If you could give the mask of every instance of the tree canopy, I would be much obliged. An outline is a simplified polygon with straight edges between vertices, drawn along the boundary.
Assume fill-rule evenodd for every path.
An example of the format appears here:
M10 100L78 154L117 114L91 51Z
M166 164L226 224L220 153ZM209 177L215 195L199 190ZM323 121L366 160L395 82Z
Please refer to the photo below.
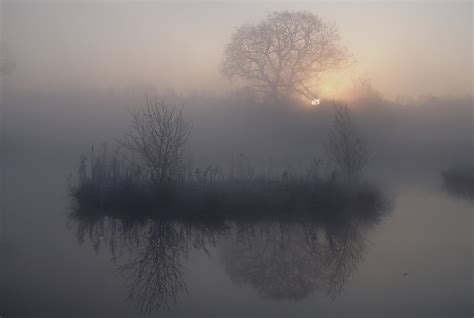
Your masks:
M341 44L339 32L335 24L325 22L315 14L304 11L277 11L267 15L266 19L257 24L239 26L233 35L225 50L222 66L222 73L229 78L239 77L245 80L260 93L264 96L273 100L297 96L302 96L313 100L317 95L317 85L323 72L338 69L350 64L351 59L348 50Z

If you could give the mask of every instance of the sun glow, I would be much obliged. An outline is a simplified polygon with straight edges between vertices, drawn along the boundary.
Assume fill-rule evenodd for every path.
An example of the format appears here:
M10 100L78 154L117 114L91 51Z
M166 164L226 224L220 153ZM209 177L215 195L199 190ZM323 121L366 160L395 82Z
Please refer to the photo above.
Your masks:
M322 78L314 82L313 86L314 90L318 97L314 99L345 99L347 94L352 84L352 77L350 72L346 71L340 71L338 72L334 72L327 74ZM314 101L311 101L312 106Z
M318 98L316 98L311 101L311 105L316 106L320 105L320 99Z

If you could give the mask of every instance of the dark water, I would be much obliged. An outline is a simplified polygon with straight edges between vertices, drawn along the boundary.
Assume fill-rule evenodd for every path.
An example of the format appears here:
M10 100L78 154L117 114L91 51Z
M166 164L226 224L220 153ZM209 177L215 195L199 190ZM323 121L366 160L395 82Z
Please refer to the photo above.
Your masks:
M314 224L302 223L257 222L245 224L185 224L150 222L143 224L130 224L105 219L92 221L71 219L66 183L67 175L71 170L69 163L38 166L16 162L6 171L7 189L4 203L8 222L6 241L2 242L0 264L0 314L4 317L139 317L148 312L155 317L289 317L470 317L473 313L473 206L471 201L449 196L442 190L436 177L398 183L387 188L387 195L391 200L391 210L380 219L352 220Z

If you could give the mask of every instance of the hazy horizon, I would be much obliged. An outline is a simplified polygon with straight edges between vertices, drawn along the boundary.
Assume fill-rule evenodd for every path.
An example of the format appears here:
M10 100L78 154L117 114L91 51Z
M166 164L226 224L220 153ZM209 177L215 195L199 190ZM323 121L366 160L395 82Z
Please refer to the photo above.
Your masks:
M58 92L70 90L120 91L132 88L152 93L173 91L187 94L195 91L226 92L240 87L240 82L230 82L220 74L219 69L224 49L235 29L242 24L257 23L273 10L306 10L338 26L342 43L350 50L356 62L347 69L329 74L320 89L322 97L343 98L354 83L361 79L368 79L374 88L387 98L394 99L401 96L440 95L472 95L472 39L472 2L359 2L269 3L227 2L211 3L109 2L91 1L45 2L3 1L1 5L1 23L2 41L8 55L15 58L16 70L9 78L5 87L18 92Z

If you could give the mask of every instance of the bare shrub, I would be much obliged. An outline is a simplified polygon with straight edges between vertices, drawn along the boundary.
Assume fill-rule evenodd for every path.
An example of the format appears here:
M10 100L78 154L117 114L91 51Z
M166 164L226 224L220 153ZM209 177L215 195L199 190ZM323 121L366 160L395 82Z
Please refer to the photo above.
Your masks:
M345 179L351 183L355 182L359 179L362 172L368 162L368 151L366 143L358 134L356 128L350 109L347 105L335 105L336 111L333 126L328 136L325 146L328 158L335 166Z
M183 118L182 111L173 106L167 105L164 101L150 100L147 98L145 108L133 109L130 113L132 117L129 131L125 139L121 140L120 143L133 153L138 155L140 161L149 174L153 184L163 187L167 187L172 183L183 179L184 175L184 156L185 146L189 138L191 130L191 125Z

